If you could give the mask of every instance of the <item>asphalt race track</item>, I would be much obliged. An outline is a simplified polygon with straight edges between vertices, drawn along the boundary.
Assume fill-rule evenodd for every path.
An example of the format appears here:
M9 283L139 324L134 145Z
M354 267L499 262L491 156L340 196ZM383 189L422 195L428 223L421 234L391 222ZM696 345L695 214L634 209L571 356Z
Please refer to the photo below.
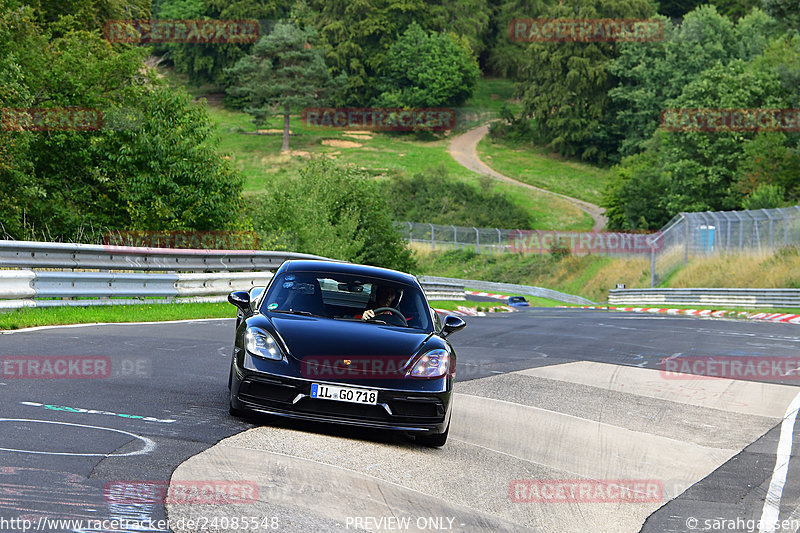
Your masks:
M800 358L800 327L794 325L587 310L538 309L466 319L469 327L452 337L458 354L455 411L448 443L441 449L422 448L402 434L260 418L240 419L228 416L226 387L233 337L233 320L47 328L0 334L0 357L4 366L0 386L0 531L22 531L22 519L35 526L45 519L129 520L127 531L168 531L152 525L168 517L173 531L556 531L561 532L798 531L800 520L800 473L794 417L785 417L798 400L797 374L759 381L669 378L659 371L659 362L690 357ZM256 491L246 503L229 504L142 500L114 491L139 484L170 483L235 483ZM43 363L42 356L61 356L85 373L71 379L47 379L30 363ZM52 525L38 531L90 533L114 529ZM570 499L562 490L581 483L592 488ZM776 530L758 522L762 516L787 522ZM610 489L624 483L633 491L622 497Z

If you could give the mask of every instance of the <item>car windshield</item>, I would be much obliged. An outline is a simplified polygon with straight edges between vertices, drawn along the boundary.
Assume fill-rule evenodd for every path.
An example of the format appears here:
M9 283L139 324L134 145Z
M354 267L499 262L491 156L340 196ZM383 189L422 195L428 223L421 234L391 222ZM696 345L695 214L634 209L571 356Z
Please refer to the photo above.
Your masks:
M261 312L279 314L296 314L346 320L359 320L366 309L390 308L394 311L376 316L372 322L432 331L431 311L420 289L416 286L378 278L338 273L308 272L287 272L277 276L272 282L261 305Z
M526 302L526 299L523 297L518 296L516 297L510 297L509 300L510 302L515 303Z

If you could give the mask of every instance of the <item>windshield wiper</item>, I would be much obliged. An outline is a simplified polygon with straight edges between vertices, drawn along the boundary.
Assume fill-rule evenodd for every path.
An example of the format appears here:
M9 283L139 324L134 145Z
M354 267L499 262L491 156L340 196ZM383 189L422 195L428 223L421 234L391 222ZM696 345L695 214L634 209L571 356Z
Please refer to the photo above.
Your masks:
M321 315L317 315L307 311L301 310L284 310L274 309L269 311L272 313L278 313L298 315L307 316L318 317L322 317Z

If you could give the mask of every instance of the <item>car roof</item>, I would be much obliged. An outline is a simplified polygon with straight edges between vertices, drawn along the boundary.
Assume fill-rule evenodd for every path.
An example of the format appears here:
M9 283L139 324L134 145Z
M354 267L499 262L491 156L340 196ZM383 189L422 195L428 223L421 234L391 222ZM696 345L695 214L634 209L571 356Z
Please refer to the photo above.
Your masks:
M286 272L317 272L340 273L363 276L369 276L397 282L418 285L418 282L415 276L395 270L372 266L336 261L312 260L287 260L281 266L275 274Z

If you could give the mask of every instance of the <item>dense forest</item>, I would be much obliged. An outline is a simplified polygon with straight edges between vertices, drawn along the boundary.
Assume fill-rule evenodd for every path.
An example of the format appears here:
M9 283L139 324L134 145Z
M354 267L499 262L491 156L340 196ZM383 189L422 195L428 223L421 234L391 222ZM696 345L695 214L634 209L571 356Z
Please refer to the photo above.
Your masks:
M242 198L243 179L217 147L214 129L205 110L184 91L168 87L147 60L153 56L196 83L212 83L225 93L225 106L250 113L257 122L275 113L297 114L305 106L458 107L470 97L481 75L514 79L520 109L503 111L503 120L492 126L492 137L541 145L565 157L613 168L614 179L605 196L610 228L656 229L680 211L775 207L800 200L800 128L762 128L758 131L701 131L660 127L661 114L667 109L800 109L800 4L795 0L670 0L565 0L557 3L531 0L301 0L293 3L267 0L0 0L0 155L0 236L88 241L108 229L149 230L258 229L272 245L322 253L310 245L307 227L331 226L325 250L338 257L404 267L411 261L391 227L388 202L360 172L333 164L311 163L304 172L304 184L258 202L259 213L271 206L294 217L251 216L255 209ZM107 22L139 19L256 19L261 38L249 43L111 43L103 35ZM643 42L526 42L509 38L509 23L516 18L618 18L658 20L664 29L660 39ZM102 110L103 126L89 131L32 131L7 119L13 109L74 108ZM325 192L337 184L337 192L357 188L368 201L353 202L359 195L342 193L335 202ZM299 194L315 200L321 208L313 211L292 203Z

